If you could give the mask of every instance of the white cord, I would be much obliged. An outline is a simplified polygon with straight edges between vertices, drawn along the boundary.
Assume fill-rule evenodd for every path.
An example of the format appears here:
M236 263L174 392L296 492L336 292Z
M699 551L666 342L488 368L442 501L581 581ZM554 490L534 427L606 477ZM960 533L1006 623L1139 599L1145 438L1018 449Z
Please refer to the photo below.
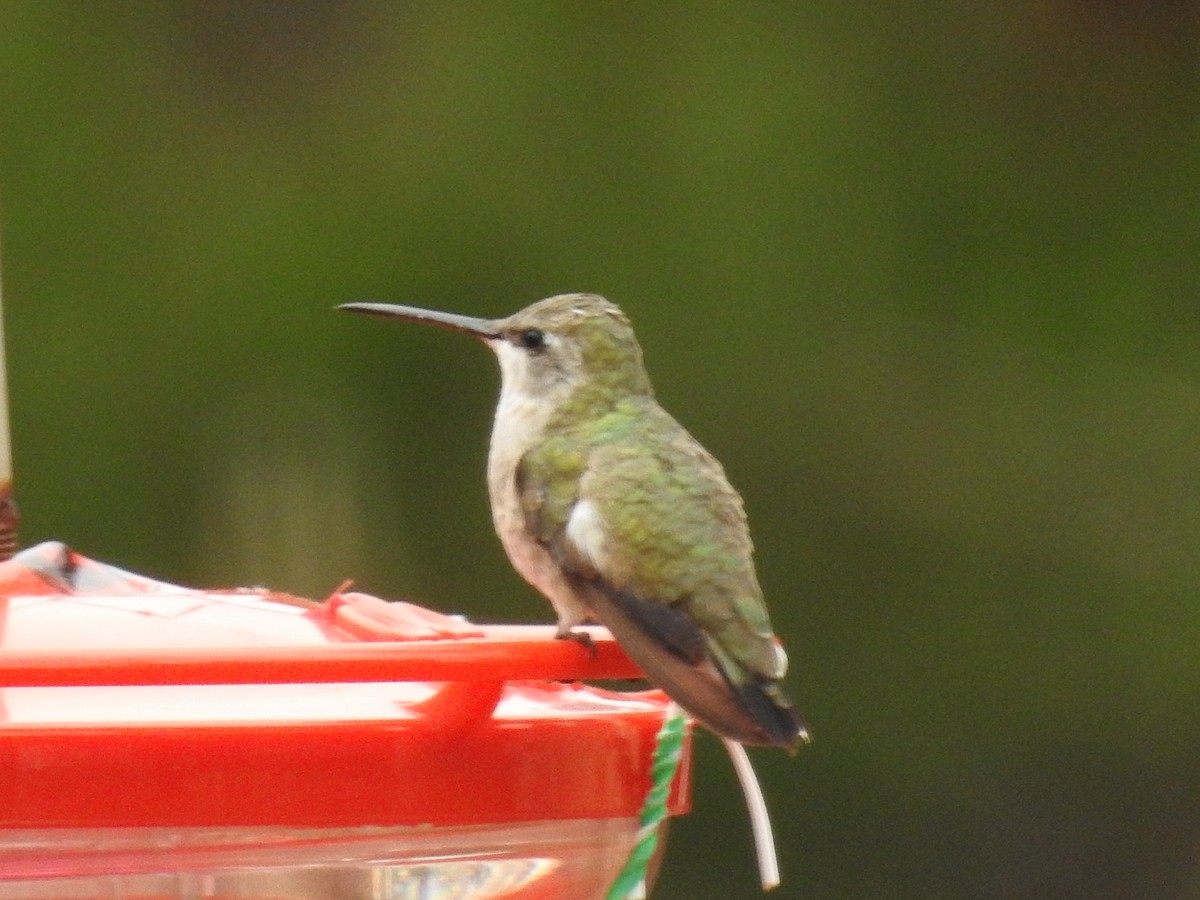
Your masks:
M774 839L768 812L758 780L744 747L738 742L722 737L722 742L725 746L739 780L748 810L757 856L760 878L763 890L770 890L780 885L780 879Z

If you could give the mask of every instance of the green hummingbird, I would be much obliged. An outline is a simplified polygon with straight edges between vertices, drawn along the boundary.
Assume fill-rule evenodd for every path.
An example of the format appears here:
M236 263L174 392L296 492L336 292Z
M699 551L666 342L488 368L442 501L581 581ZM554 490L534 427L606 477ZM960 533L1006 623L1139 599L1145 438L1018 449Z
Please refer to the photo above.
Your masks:
M744 744L796 747L809 736L782 687L788 659L771 626L752 560L752 546L741 498L729 484L720 463L656 402L631 323L616 305L594 294L566 294L543 299L508 317L491 320L391 304L349 303L339 309L439 326L480 338L498 355L502 379L488 455L488 487L495 529L516 572L550 600L558 616L558 636L589 642L574 626L593 620L605 626L648 678L713 731Z

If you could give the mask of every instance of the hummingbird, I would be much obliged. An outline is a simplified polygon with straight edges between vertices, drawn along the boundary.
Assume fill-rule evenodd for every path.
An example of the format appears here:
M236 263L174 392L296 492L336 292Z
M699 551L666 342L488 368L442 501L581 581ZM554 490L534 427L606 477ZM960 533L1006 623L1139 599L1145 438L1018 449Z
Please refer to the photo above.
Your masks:
M589 644L590 636L575 627L593 620L605 626L649 680L716 733L747 745L779 745L793 750L809 738L782 685L788 659L771 626L752 558L752 545L741 497L730 485L719 462L657 403L630 321L614 303L591 293L552 296L498 320L382 303L348 303L339 310L428 324L477 337L497 353L502 379L488 453L487 480L495 530L515 571L550 600L558 619L557 636Z

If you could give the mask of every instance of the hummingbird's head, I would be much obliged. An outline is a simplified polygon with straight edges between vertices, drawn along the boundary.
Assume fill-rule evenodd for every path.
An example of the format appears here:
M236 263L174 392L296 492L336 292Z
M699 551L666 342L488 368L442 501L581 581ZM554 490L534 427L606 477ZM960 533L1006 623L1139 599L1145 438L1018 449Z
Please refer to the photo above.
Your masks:
M505 394L533 399L560 400L568 397L599 402L633 394L651 394L651 387L643 365L641 351L628 320L616 305L595 294L564 294L541 300L508 317L494 321L410 307L368 303L345 304L338 308L366 314L426 323L473 335L488 344L498 354Z
M628 394L650 394L651 387L643 365L641 351L628 320L616 305L595 294L564 294L541 300L497 323L497 337L489 342L499 357L505 387L528 396L578 396L579 391L601 398L617 399Z

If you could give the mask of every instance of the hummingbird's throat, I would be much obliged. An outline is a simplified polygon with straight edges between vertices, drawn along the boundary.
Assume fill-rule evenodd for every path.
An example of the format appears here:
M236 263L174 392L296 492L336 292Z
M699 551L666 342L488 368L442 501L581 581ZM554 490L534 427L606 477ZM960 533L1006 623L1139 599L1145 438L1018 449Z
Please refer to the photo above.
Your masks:
M491 452L516 463L542 434L559 401L554 390L540 389L530 371L528 356L526 352L505 341L491 341L490 344L496 352L501 369L502 381L493 430Z

